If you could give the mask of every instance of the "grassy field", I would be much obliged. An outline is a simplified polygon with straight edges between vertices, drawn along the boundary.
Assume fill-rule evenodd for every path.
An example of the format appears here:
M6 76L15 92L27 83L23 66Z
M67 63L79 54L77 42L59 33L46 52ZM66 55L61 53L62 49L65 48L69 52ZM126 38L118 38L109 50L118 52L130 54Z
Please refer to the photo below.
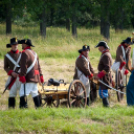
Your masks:
M72 108L74 109L60 108L57 109L53 108L36 109L24 110L11 110L3 111L5 112L0 111L0 133L3 134L11 133L14 134L62 134L72 134L70 133L79 134L105 134L109 133L114 134L130 134L134 133L134 108L132 107L124 107L115 105L113 108L93 107L88 108L84 109L78 109Z
M101 100L98 97L96 102L89 107L85 109L74 108L70 109L61 106L60 108L42 108L35 110L31 96L28 97L29 110L19 110L19 96L17 96L16 106L16 110L8 110L7 104L8 96L8 91L3 95L1 95L2 91L3 91L5 82L7 78L7 74L3 71L3 60L4 56L9 49L6 48L6 44L10 42L10 38L15 37L22 39L26 37L30 38L36 47L32 49L34 49L38 54L40 58L40 62L44 76L46 82L49 78L62 79L69 83L71 82L74 74L75 61L78 56L78 50L85 44L89 44L91 49L90 54L89 52L90 59L95 71L97 72L97 65L100 57L100 53L95 47L99 41L104 39L99 33L99 28L92 29L78 28L78 37L79 38L75 39L71 36L71 32L67 32L65 28L59 28L51 27L47 28L47 35L46 39L42 39L39 33L39 27L28 27L26 28L13 25L13 31L11 35L5 36L5 24L0 24L0 62L0 111L0 133L5 134L9 133L18 134L37 134L35 133L42 134L48 133L50 134L63 133L63 134L67 133L84 134L88 133L95 134L105 134L103 133L120 134L125 133L130 134L134 133L134 111L133 107L126 107L126 99L119 103L117 102L116 93L111 93L110 103L111 107L109 108L103 108ZM129 36L131 37L132 30L127 30L122 33L115 34L114 30L111 28L110 34L111 37L108 43L114 61L117 46L125 39ZM21 51L21 44L19 48Z

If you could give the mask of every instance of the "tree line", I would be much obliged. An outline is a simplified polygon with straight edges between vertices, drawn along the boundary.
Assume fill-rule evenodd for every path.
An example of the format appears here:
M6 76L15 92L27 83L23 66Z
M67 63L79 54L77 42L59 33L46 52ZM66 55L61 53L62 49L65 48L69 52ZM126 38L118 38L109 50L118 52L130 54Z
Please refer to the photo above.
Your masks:
M47 33L45 29L49 26L62 26L66 27L67 31L71 31L73 36L77 38L77 28L83 26L81 27L92 28L98 26L100 27L100 34L104 36L107 39L111 38L110 37L110 27L114 28L116 32L122 31L124 29L133 28L134 26L134 0L76 0L24 0L1 0L0 3L0 22L5 22L6 26L6 34L10 34L12 31L12 25L13 23L22 25L23 26L30 25L35 24L40 26L40 32L41 36L45 38Z

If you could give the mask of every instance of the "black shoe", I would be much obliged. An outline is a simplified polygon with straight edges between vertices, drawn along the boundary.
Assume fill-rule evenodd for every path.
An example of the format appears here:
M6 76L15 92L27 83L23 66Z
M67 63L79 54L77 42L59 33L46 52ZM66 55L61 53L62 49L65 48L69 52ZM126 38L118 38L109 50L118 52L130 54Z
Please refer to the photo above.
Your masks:
M27 102L24 96L20 97L20 106L18 107L23 108L28 108Z
M13 97L9 97L8 100L8 107L11 108L15 108L15 98Z
M103 106L105 107L109 107L109 103L108 98L103 98Z
M89 97L87 97L87 106L89 106Z
M39 95L38 95L34 97L33 100L36 107L37 108L41 106Z

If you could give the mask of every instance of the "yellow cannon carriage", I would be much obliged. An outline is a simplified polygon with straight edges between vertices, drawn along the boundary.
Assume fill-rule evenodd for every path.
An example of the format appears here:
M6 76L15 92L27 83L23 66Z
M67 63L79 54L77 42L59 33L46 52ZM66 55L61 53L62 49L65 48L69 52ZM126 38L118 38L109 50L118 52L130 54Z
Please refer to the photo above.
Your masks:
M39 85L38 89L42 103L42 106L51 106L58 107L60 103L61 104L65 103L67 107L85 107L87 102L86 94L86 90L84 86L81 81L77 80L72 81L70 84L64 82L64 80L61 80L57 81L53 79L49 79L48 82L45 83L41 86Z

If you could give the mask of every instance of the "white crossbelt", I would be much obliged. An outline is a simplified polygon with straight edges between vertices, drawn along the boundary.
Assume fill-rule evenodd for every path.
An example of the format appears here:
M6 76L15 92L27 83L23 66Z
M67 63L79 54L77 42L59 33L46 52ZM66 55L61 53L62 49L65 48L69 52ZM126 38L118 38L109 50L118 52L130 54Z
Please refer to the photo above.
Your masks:
M15 66L14 65L13 71L15 71L16 67L20 67L18 63L19 63L21 56L21 54L20 54L18 59L17 62L7 53L6 56Z
M26 74L28 74L34 66L37 60L37 54L35 54L37 53L33 54L31 51L32 50L26 49L30 51L29 52L31 52L31 54L35 55L34 56L34 60L32 64L27 68L27 70Z

